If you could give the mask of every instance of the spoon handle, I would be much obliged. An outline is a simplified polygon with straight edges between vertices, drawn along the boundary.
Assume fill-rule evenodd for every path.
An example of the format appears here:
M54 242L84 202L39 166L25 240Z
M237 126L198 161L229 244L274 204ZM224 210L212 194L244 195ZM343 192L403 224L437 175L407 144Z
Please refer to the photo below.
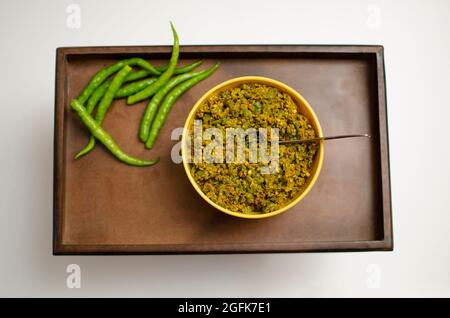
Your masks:
M286 144L301 143L318 141L325 140L342 139L347 138L351 138L362 137L371 138L371 136L367 134L351 134L349 135L327 136L328 137L319 137L307 139L293 140L281 140L280 139L279 144Z

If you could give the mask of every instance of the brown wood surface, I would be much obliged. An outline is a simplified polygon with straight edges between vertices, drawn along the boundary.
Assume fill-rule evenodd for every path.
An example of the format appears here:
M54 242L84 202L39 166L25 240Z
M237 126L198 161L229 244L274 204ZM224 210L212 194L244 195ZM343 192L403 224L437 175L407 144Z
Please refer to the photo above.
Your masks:
M127 56L143 56L158 65L163 65L170 55L170 47L122 47L58 48L57 53L55 116L54 235L54 254L153 253L217 253L393 250L388 147L383 50L381 46L288 46L194 46L182 47L180 64L188 63L195 59L204 59L203 69L218 60L223 63L215 74L186 93L175 105L154 149L149 152L138 139L138 127L146 102L127 107L124 100L115 101L104 122L104 126L127 153L143 158L161 157L161 162L154 167L142 168L131 167L119 162L100 145L85 157L75 161L73 157L88 141L88 132L70 109L69 101L78 95L93 74L99 69ZM220 212L209 206L195 191L187 179L182 165L173 163L169 155L175 142L170 139L171 129L183 126L187 114L198 98L212 86L229 79L247 75L256 75L274 78L294 88L307 99L316 112L325 135L356 133L370 133L373 139L352 139L326 142L324 164L317 182L309 194L294 208L276 217L258 220L239 219Z

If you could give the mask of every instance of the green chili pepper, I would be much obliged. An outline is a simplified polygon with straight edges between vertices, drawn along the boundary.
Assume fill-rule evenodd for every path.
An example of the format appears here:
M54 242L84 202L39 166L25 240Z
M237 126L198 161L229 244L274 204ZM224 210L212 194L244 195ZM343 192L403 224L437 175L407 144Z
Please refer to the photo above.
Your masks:
M202 64L203 60L199 60L197 61L192 63L188 65L182 67L178 67L174 69L173 75L183 74L191 71L197 67L201 64ZM161 73L167 70L169 66L169 64L160 67L156 66L154 67Z
M89 130L91 134L105 146L116 158L125 163L134 166L150 166L155 164L159 161L159 157L154 160L144 160L135 158L130 156L123 152L114 140L86 110L81 102L75 99L71 103L71 107L78 115L81 120L84 124Z
M91 114L95 108L100 99L102 98L109 87L111 82L112 81L108 80L100 85L101 86L97 87L88 99L86 108L88 113Z
M219 67L220 63L216 63L215 65L208 70L178 85L170 91L164 99L160 107L152 124L145 146L150 149L152 148L160 131L164 124L171 109L177 98L189 89L208 77Z
M158 79L154 78L149 78L141 81L135 82L128 85L119 89L116 94L115 98L121 98L129 96L138 92L154 83ZM177 68L174 70L173 74L184 74L189 72L194 69L198 66L204 61L200 60L190 64L183 67ZM164 71L168 67L155 67L159 70ZM128 77L133 74L129 74L125 81L128 82ZM138 72L133 72L136 73Z
M134 71L130 72L125 79L124 82L129 82L146 78L155 74L147 70L143 69L144 70Z
M141 68L150 72L154 75L159 75L160 73L152 64L145 60L141 58L135 57L127 59L126 59L122 61L125 65L131 66L135 66L136 65L141 67Z
M123 60L116 63L97 72L91 79L88 84L78 98L79 101L83 104L85 103L97 87L99 87L108 77L122 69L126 65L137 65L148 71L154 75L159 75L160 73L157 69L148 62L140 58L131 58L129 59Z
M86 107L89 113L92 113L98 102L101 99L111 83L111 79L109 79L96 88L89 98L87 102L87 106ZM130 72L124 80L124 83L133 81L141 79L151 75L151 72L144 70L139 70L141 71ZM129 95L135 93L139 90L132 92L130 87ZM142 89L146 86L139 88Z
M131 66L125 65L117 74L113 79L107 90L103 96L99 104L96 114L95 119L98 124L101 125L105 116L107 111L109 108L116 93L119 89L127 75L131 70ZM95 145L95 140L94 136L91 136L88 145L79 152L75 157L75 160L91 151Z
M106 91L110 84L111 80L108 80L96 88L89 98L87 102L87 109L89 113L92 113L96 106L98 102L102 97ZM134 83L130 84L127 93L124 92L125 87L121 88L116 94L115 98L122 97L126 97L130 95L134 94L143 89L157 80L155 78L152 82L149 78L146 86L144 83L133 85ZM130 72L126 78L125 77L124 83L129 82L147 77L153 74L152 72L145 70L139 70L141 71ZM183 74L189 72L198 66L204 61L200 60L183 67L177 68L175 69L173 74ZM161 67L155 67L158 71L163 72L167 69L168 65Z
M158 79L155 78L149 78L138 81L136 81L120 88L116 93L115 97L113 98L121 98L129 96L137 92L138 92L147 87L153 83Z
M151 125L158 109L159 104L166 94L173 88L179 84L189 79L208 71L208 70L200 72L182 74L172 78L168 81L166 85L157 92L152 98L147 107L143 117L141 121L140 128L139 136L142 142L146 142L147 141Z
M152 84L157 78L148 78L143 80L134 82L126 86L120 88L116 93L115 98L120 98L128 96L133 94L139 91ZM96 106L98 102L103 96L111 84L111 80L108 80L101 85L93 92L88 101L86 106L88 113L92 113ZM128 78L126 78L124 82L128 82Z
M157 92L170 78L175 70L178 59L179 53L179 42L178 35L172 23L171 22L172 33L173 31L174 42L173 46L172 53L167 70L162 73L158 79L151 85L137 93L128 97L127 102L129 104L133 104L143 100L151 96Z

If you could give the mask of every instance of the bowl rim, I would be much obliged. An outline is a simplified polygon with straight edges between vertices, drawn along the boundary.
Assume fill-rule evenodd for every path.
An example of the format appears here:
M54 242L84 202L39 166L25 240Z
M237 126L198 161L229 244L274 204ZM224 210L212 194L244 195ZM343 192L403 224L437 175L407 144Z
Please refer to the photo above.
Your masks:
M311 177L309 183L300 195L281 208L268 213L248 214L240 212L234 212L219 205L205 195L191 174L183 145L184 145L189 131L189 126L192 119L195 115L198 108L209 96L226 86L238 83L242 84L246 82L253 83L262 83L276 88L280 88L291 96L302 102L304 107L310 112L315 130L319 137L323 137L322 129L319 121L313 109L305 98L295 90L282 82L270 78L259 76L244 76L230 79L220 83L210 89L199 98L190 111L184 125L181 142L181 150L183 166L190 182L195 189L205 201L220 211L233 216L246 219L257 219L268 218L283 213L297 204L307 195L315 183L320 173L322 167L324 155L324 142L320 140L318 153L316 154L317 166L315 173Z

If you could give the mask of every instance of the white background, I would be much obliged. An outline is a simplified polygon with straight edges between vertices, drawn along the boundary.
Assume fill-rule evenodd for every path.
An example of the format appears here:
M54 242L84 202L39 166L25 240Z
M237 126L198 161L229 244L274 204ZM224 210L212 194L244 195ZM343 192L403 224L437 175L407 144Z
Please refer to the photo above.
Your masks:
M450 66L450 1L265 1L148 1L15 1L0 2L1 63L0 186L0 296L59 296L68 297L91 296L210 296L214 297L327 296L450 296L450 212L449 208ZM172 44L168 20L174 21L183 44L381 44L385 46L391 162L395 252L292 254L175 256L57 257L51 255L52 229L52 181L55 49L60 46L143 45ZM66 288L66 266L72 263L80 264L82 272L81 289ZM81 28L68 28L66 9L71 2L81 7Z

